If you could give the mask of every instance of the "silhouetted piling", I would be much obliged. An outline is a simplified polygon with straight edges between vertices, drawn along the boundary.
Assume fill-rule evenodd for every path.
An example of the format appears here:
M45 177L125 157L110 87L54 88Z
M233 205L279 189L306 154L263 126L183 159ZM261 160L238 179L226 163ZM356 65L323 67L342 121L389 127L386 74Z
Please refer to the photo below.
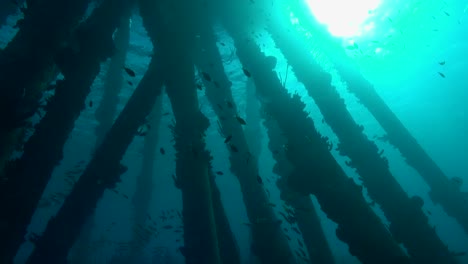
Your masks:
M280 192L280 198L290 207L286 211L286 215L282 215L285 221L292 225L297 224L299 230L304 241L305 248L309 255L309 263L316 263L331 264L335 263L331 250L327 241L318 215L309 195L296 192L291 189L287 182L288 177L293 171L294 167L288 160L285 154L284 147L287 141L282 134L275 120L265 114L262 114L264 120L263 123L266 129L269 140L268 147L272 153L273 158L275 161L273 172L281 177L277 181L277 185ZM304 259L304 255L296 253L298 258Z
M102 141L108 131L111 127L116 114L116 110L119 98L119 93L123 85L123 69L129 44L130 26L130 21L127 15L121 18L120 25L115 34L114 40L115 46L118 52L112 56L106 76L103 96L96 111L96 120L98 121L98 125L96 128L96 144L94 148L95 150ZM92 232L94 228L94 217L92 214L83 227L76 245L74 245L73 256L74 256L72 264L76 264L87 263L89 260L89 256L88 252L91 239Z
M130 23L129 14L126 16L122 17L119 28L115 34L114 40L117 52L112 56L105 79L103 95L95 114L98 125L96 128L97 142L97 147L102 140L107 132L111 127L117 111L117 106L119 102L119 93L124 85L129 85L128 83L124 83L124 78L123 76L127 53L129 47L130 29Z
M404 244L413 260L417 263L426 263L431 260L440 263L452 263L447 246L440 240L433 227L429 225L427 217L422 210L422 200L418 196L410 199L391 173L386 158L381 156L377 147L364 133L364 127L357 124L348 111L344 102L335 87L331 85L331 75L314 62L312 56L304 56L309 50L300 37L287 31L291 28L286 20L279 17L268 27L277 46L281 50L299 81L304 84L306 89L320 109L325 121L329 124L339 139L340 143L338 147L340 154L350 158L349 165L357 170L370 197L380 205L387 219L391 222L390 230L397 241Z
M210 27L206 26L200 35L200 46L203 51L197 55L197 65L201 71L210 75L211 81L204 80L206 96L218 117L219 123L219 129L225 139L226 145L229 151L229 158L231 170L238 179L249 219L251 223L250 227L253 237L253 247L254 254L258 255L263 263L293 263L293 254L281 229L280 220L275 216L262 182L259 179L258 158L251 153L241 124L238 118L240 118L232 95L231 84L224 71L222 60L216 45L216 40Z
M5 173L8 179L7 184L2 185L0 202L4 212L2 219L6 224L7 230L1 230L0 243L0 255L3 259L2 263L10 263L18 248L24 240L27 227L43 192L50 178L54 168L62 158L63 147L74 126L75 121L85 106L85 100L90 91L90 87L99 72L101 61L109 56L107 50L112 50L112 35L117 25L120 14L126 5L113 0L112 9L104 5L96 10L86 23L78 29L75 37L82 45L79 53L74 53L70 47L61 53L69 59L60 61L65 79L57 82L54 96L47 106L47 111L44 117L37 126L34 134L24 146L24 152L20 159L11 162Z
M179 249L189 264L217 264L221 262L214 208L213 209L212 189L210 181L210 166L211 156L205 148L204 134L210 123L199 109L194 76L194 67L192 47L195 37L191 23L192 19L191 12L194 3L188 2L184 9L171 8L163 12L173 12L168 25L163 23L160 4L150 0L140 0L140 11L146 28L151 39L161 45L168 59L164 71L165 81L167 93L170 99L176 123L171 126L175 141L176 159L176 172L175 185L182 190L184 237L184 246ZM184 21L186 23L175 23Z
M210 176L210 183L212 195L213 208L216 222L217 230L217 237L219 245L221 264L241 264L240 250L233 232L232 232L229 221L222 203L221 196L220 192L215 182L215 176L213 171Z
M0 135L7 133L19 125L29 112L34 111L38 105L44 83L51 81L51 71L55 56L67 43L71 44L70 36L87 9L90 0L78 0L69 2L60 0L47 0L43 1L29 1L30 4L26 10L19 31L3 51L0 51L0 81L2 85L0 91L0 120L2 120L2 126L0 130Z
M326 43L322 48L329 49L324 51L332 60L340 77L346 82L348 91L358 98L359 102L365 106L387 133L388 142L397 148L403 156L408 164L416 170L431 188L430 196L434 203L439 203L448 215L455 218L468 235L468 204L466 196L457 185L453 183L421 146L386 103L382 99L369 81L365 79L355 64L346 54L339 42L335 41L326 30L326 29L315 20L312 15L306 15L298 9L307 8L305 2L299 4L298 8L293 11L299 17L301 24L311 32L314 32L320 40Z
M293 190L305 194L313 194L317 197L322 209L331 220L338 224L337 234L338 238L348 244L350 253L358 258L364 263L383 263L393 259L404 262L408 261L399 247L378 217L369 207L362 194L362 187L358 186L352 179L348 178L332 156L326 140L317 133L313 122L304 111L305 106L296 94L292 99L283 87L274 71L269 58L262 54L258 46L252 41L245 41L241 30L231 24L227 26L229 32L235 41L238 56L244 66L249 70L257 88L257 92L264 98L262 104L266 112L278 122L280 128L288 140L286 146L286 155L295 168L288 181Z
M55 217L50 220L44 233L38 240L34 251L28 260L28 264L45 263L58 264L65 263L68 252L78 236L80 231L86 220L93 212L98 202L106 189L115 188L115 184L120 180L120 175L125 171L120 162L128 147L136 134L139 127L145 123L145 118L150 112L156 99L161 94L163 79L160 63L164 63L164 59L154 58L161 54L156 54L149 66L147 72L103 141L96 151L88 165Z

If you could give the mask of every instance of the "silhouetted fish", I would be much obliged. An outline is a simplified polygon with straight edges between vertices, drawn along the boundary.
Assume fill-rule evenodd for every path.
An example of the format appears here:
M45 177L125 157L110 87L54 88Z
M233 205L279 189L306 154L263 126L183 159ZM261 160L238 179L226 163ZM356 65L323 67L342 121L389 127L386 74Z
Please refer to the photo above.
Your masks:
M216 174L219 175L223 175L225 174L221 171L217 171Z
M244 68L242 68L244 75L250 78L251 77L251 73L247 70Z
M165 153L165 152L164 148L161 147L160 150L160 152L163 156Z
M443 78L445 78L445 75L443 73L439 72L437 73Z
M236 114L236 118L238 122L242 125L246 125L246 121L237 115Z
M202 76L205 80L210 82L212 80L209 74L205 72L201 72Z
M127 67L124 67L124 69L129 76L134 77L136 76L135 72L131 69Z
M263 184L263 182L262 178L258 175L257 176L257 181L259 184Z
M440 63L439 61L439 65L445 65L445 61L441 61Z
M224 143L228 143L232 138L232 135L228 135L230 136L226 137L225 141L224 142Z
M230 147L233 152L238 152L238 150L236 146L232 144L231 143Z

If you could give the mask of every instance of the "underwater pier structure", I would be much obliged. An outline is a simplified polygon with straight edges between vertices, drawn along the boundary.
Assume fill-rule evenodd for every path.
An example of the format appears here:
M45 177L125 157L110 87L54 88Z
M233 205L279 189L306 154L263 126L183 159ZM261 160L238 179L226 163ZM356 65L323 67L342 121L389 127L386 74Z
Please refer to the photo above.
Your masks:
M442 170L426 152L343 50L323 26L306 12L305 2L275 4L265 0L245 1L100 0L48 0L36 1L26 0L0 5L0 24L6 24L10 15L21 16L15 25L6 25L18 30L0 54L0 263L13 264L22 259L29 264L83 264L92 262L88 252L99 226L96 216L101 202L109 191L122 195L116 186L129 179L135 182L133 197L124 196L131 202L129 251L119 252L119 243L109 242L114 249L105 252L110 257L99 263L180 263L161 253L166 262L145 257L162 230L178 230L181 236L175 244L166 240L157 242L174 248L186 264L236 264L247 263L282 264L317 263L330 264L339 263L322 217L335 224L333 238L345 244L348 256L362 263L459 263L456 257L464 255L449 248L423 209L424 199L408 193L398 181L398 175L376 143L364 133L365 127L354 119L328 71L311 54L307 40L295 31L288 12L283 12L277 6L288 5L311 34L326 44L322 52L333 64L337 74L346 87L372 115L388 136L388 141L429 186L431 199L468 234L468 196ZM53 175L66 157L75 155L64 150L78 126L78 121L88 108L97 108L87 128L95 138L88 161L70 185L70 191L62 197L40 234L31 233L30 229L50 185L54 183ZM328 137L320 133L301 96L289 92L286 86L287 74L281 78L276 69L280 59L268 54L251 32L261 30L270 35L272 44L282 55L290 72L305 89L304 95L313 101L339 142L335 147ZM168 177L180 198L179 226L175 228L166 215L157 219L151 216L158 179ZM226 200L235 196L219 185L218 178L225 174L233 176L247 222L243 224L249 237L248 247L243 244ZM130 67L130 60L139 47L132 43L132 34L138 25L152 47L147 66ZM123 161L133 143L142 137L141 154L134 177ZM172 153L159 145L172 146L174 164L173 173L156 165L159 159ZM267 173L277 175L272 185L262 168L265 152L270 155L273 170ZM359 184L337 160L334 151L350 160L345 163L359 176ZM222 163L230 172L215 169L220 152L225 153ZM219 132L216 136L222 151L210 147L214 139L212 127ZM89 100L95 88L102 96L97 100ZM163 133L168 118L169 141ZM240 97L239 82L248 91ZM228 44L232 49L227 59L225 51ZM123 96L128 100L119 108ZM240 65L233 70L232 60ZM273 187L279 198L270 193Z

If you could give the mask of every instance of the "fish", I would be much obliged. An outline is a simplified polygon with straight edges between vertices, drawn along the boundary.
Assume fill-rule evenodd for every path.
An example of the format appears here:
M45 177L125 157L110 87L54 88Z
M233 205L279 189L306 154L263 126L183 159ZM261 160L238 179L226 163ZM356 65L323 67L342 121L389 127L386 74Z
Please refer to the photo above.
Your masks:
M206 81L211 82L211 80L212 80L210 75L209 74L205 72L201 72L202 76Z
M217 171L216 174L219 175L223 175L225 174L221 171Z
M221 87L219 83L216 81L213 82L216 87L216 88L220 88Z
M445 65L445 61L441 61L437 64L441 65Z
M242 70L245 76L249 78L251 77L251 73L247 70L248 69L242 68Z
M160 152L163 156L165 153L165 152L164 148L161 147L160 150Z
M443 78L445 78L445 74L444 74L440 72L437 73Z
M182 246L178 248L179 251L185 258L186 254L186 248Z
M238 122L242 125L246 125L246 121L237 115L236 114L236 118Z
M171 225L166 225L161 228L163 228L169 230L167 229L171 229L174 227Z
M129 75L129 76L134 77L136 76L135 72L131 69L127 67L124 67L125 72Z
M259 175L257 175L257 179L256 177L258 183L261 184L263 184L263 180L262 179Z
M301 242L299 238L298 237L297 241L300 247L304 247L303 243Z
M171 113L167 112L162 115L165 116L166 116L170 114Z
M89 102L89 107L92 108L93 106L93 102L91 99Z
M224 141L224 143L228 143L232 138L232 135L230 135L227 137L226 138Z
M226 103L228 107L232 109L233 108L233 104L229 101L226 102Z
M131 86L133 86L133 83L131 81L127 81L127 83Z
M459 187L461 187L463 184L463 179L459 177L454 177L450 179L452 182L454 184Z
M200 84L196 84L196 87L200 90L202 90L202 85Z
M236 146L232 144L231 143L230 147L233 152L238 152L238 150Z
M444 11L443 12L446 16L450 16L450 14L448 12Z
M221 46L225 46L225 43L221 42L220 43Z
M122 194L122 195L125 199L129 199L129 198L126 194Z
M299 231L300 230L295 227L291 227L292 230L298 234L301 235L301 232Z

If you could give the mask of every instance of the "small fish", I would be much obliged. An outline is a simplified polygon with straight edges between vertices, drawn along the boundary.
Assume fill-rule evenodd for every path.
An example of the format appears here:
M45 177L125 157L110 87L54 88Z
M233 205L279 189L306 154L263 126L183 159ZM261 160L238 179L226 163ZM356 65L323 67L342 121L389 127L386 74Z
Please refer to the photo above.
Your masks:
M392 19L388 17L387 20L391 23L393 23L393 20Z
M167 116L171 113L167 112L163 114L163 116Z
M131 81L127 81L127 83L131 86L133 86L133 83Z
M89 107L92 108L93 106L93 102L91 99L89 102Z
M244 68L242 68L244 75L249 78L251 77L251 73L247 70Z
M446 16L450 16L450 14L448 12L444 11L443 12Z
M246 121L237 115L236 114L236 118L238 122L242 125L246 125Z
M263 180L262 179L258 174L256 178L257 180L257 181L259 184L263 184Z
M445 75L443 73L439 72L437 73L443 78L445 78Z
M295 227L292 227L291 229L298 234L301 235L301 232L299 231L300 230Z
M221 42L220 43L221 46L226 46L225 43Z
M292 240L290 236L286 234L285 233L285 237L290 241Z
M233 108L233 104L229 101L226 102L226 103L228 107L232 109Z
M453 181L451 182L457 186L461 187L463 185L463 181L462 178L458 177L454 177L449 180Z
M211 82L211 80L212 80L210 75L209 74L205 72L201 72L202 76L206 81Z
M129 76L134 77L136 76L135 72L131 69L127 67L124 67L125 72L129 75Z
M160 149L160 153L163 155L165 155L165 151L164 148L161 147Z
M228 143L232 138L232 135L230 135L227 137L226 138L224 141L224 143Z
M301 242L299 238L298 237L297 241L300 247L304 247L303 243Z
M178 248L180 249L178 249L181 254L185 257L186 255L186 248L182 246L180 247Z
M221 87L219 83L216 81L213 82L216 87L216 88L220 88Z
M166 225L161 228L163 228L169 230L167 229L171 229L174 227L171 225Z
M441 65L445 65L445 61L441 61L437 64Z
M230 147L233 152L238 152L238 150L236 146L232 144L231 143Z
M223 175L225 174L221 171L217 171L216 174L219 175Z
M125 199L129 199L129 198L126 194L122 194L122 195Z
M196 87L200 90L202 90L202 85L200 84L196 84Z
M217 107L221 110L223 110L223 108L218 102Z

